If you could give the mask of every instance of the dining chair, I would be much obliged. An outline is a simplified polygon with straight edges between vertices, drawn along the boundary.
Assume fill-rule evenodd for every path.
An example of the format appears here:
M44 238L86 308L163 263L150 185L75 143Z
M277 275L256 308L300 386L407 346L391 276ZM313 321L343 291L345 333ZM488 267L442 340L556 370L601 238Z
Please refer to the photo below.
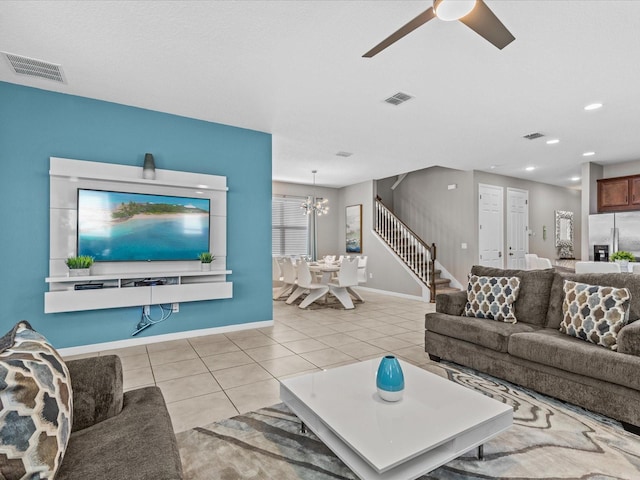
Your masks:
M525 254L525 270L532 270L537 269L537 261L538 257L537 254Z
M329 291L328 285L314 282L310 271L307 262L303 260L301 260L298 265L297 272L297 282L298 286L294 292L289 297L286 302L288 305L292 303L305 292L309 292L306 297L299 306L301 308L306 308L312 303L326 295Z
M358 266L358 261L355 259L344 259L340 267L336 280L328 284L329 292L336 297L345 308L346 309L353 309L354 307L350 294L349 287L357 286L358 282L357 274Z
M282 277L282 271L277 257L272 257L272 281L274 285L279 284L273 288L273 299L275 300L282 295L281 291L283 286L282 283L283 278Z
M282 285L274 294L274 300L279 298L289 292L295 287L297 278L297 274L296 269L291 258L290 257L286 257L282 259L282 265L280 266L282 273Z
M538 257L536 261L536 265L537 265L535 269L541 270L544 269L548 269L553 268L553 266L550 260L550 259L542 257Z
M576 262L575 267L575 273L621 273L620 265L614 262Z
M336 256L334 255L325 255L323 258L324 262L328 264L334 263L336 259Z

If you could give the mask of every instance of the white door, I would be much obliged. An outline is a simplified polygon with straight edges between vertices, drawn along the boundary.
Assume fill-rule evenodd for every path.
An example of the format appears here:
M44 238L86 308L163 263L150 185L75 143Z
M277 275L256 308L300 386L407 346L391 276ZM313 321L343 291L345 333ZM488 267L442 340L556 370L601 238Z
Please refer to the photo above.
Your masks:
M483 184L479 184L479 264L482 265L500 268L504 268L502 247L503 249L503 188L501 187Z
M525 269L525 254L528 253L528 191L511 188L507 188L507 267L511 269Z

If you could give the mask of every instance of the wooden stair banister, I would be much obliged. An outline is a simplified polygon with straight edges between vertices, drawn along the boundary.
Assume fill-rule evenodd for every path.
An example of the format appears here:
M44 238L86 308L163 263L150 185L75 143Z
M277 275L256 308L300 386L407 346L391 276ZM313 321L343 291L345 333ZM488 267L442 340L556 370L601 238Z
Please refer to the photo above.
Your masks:
M375 200L375 231L380 237L429 289L430 293L430 302L435 303L436 286L435 277L436 246L433 242L430 246L425 242L410 228L386 207L378 195Z

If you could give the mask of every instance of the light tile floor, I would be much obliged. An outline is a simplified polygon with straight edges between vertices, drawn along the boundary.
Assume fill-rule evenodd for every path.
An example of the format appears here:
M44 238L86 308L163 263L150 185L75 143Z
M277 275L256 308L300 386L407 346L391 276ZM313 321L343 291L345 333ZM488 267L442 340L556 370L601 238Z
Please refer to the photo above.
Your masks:
M304 310L281 301L274 301L274 325L270 327L166 342L100 352L100 355L115 354L120 355L123 365L125 390L156 384L162 389L176 433L182 431L263 407L279 403L279 379L377 357L390 353L416 365L423 366L430 362L424 350L424 314L434 310L435 305L412 300L365 292L365 303L358 303L353 311L328 308Z

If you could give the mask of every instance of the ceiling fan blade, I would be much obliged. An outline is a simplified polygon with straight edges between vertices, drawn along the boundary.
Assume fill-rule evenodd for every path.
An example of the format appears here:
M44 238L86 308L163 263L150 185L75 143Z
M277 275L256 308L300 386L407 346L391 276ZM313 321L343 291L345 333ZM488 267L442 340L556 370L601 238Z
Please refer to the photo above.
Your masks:
M477 0L475 7L469 14L459 19L464 24L498 48L502 49L514 40L515 38L484 2L483 0Z
M425 11L403 26L384 40L362 56L368 58L372 57L391 45L411 32L435 17L435 13L432 7L431 7Z

